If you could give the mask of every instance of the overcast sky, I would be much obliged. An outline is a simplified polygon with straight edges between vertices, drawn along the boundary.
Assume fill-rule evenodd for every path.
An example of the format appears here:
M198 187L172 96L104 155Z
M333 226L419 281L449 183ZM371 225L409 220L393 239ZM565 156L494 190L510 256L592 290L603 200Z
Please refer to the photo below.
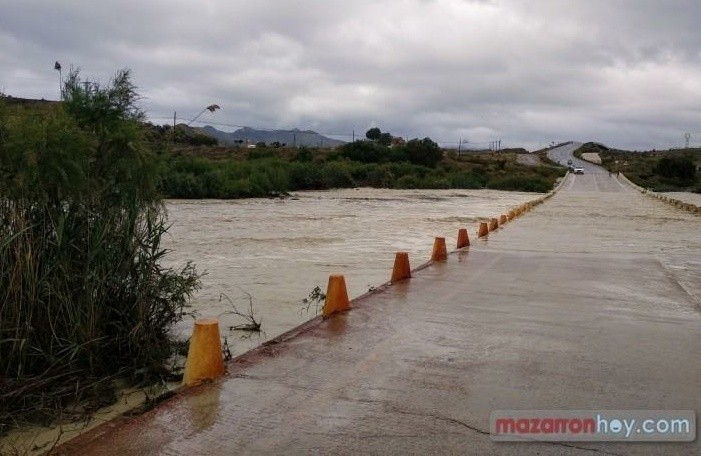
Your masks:
M60 75L53 68L55 60L62 64L64 77L69 66L80 67L82 76L106 83L119 68L130 68L143 97L143 108L154 122L166 124L176 110L179 118L190 119L214 102L223 109L199 117L204 122L265 128L307 128L326 133L361 134L374 125L401 137L429 137L444 143L466 140L476 146L501 138L503 146L522 145L534 149L553 141L590 140L633 150L684 145L684 133L692 133L691 143L701 145L701 3L697 0L349 0L342 2L327 0L99 0L0 0L0 92L19 97L58 99ZM230 131L236 127L217 127Z

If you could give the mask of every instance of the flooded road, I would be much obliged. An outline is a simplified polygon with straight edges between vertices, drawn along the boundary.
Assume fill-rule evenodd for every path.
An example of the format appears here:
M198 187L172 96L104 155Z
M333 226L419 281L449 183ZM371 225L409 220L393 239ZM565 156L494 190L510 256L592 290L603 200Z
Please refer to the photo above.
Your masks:
M684 202L684 203L693 204L701 208L701 193L681 192L662 192L661 194L668 197Z
M408 251L413 268L429 259L434 236L445 236L449 248L453 247L458 228L468 227L471 238L480 220L504 213L507 209L535 198L538 194L484 190L395 190L362 188L329 191L299 192L286 199L210 200L171 200L167 205L171 226L165 245L174 251L169 255L170 264L176 266L192 260L205 275L202 280L203 288L193 299L193 307L201 317L219 317L224 334L231 334L232 352L239 354L313 317L321 304L302 302L317 285L325 292L328 274L345 273L350 297L355 297L388 280L396 251ZM224 314L232 308L222 294L228 296L241 312L248 309L248 301L244 293L252 295L255 315L261 319L265 335L240 340L241 332L229 333L225 328L245 322L240 318ZM185 334L190 334L192 319L177 328Z
M654 436L661 441L635 445L637 433L620 440L617 431L598 433L602 442L494 442L491 415L495 410L591 410L647 410L654 419L660 410L697 412L701 407L701 363L697 363L701 329L701 241L698 216L639 193L612 174L586 171L583 175L568 175L557 195L441 262L416 272L411 278L356 301L352 310L324 320L318 319L276 344L263 346L228 365L229 375L221 381L191 389L137 418L106 426L59 449L58 454L353 454L459 454L548 455L601 453L622 455L701 454L698 441L689 431ZM457 211L440 210L441 217L473 217L457 196L425 204L381 201L368 211L377 219L365 237L373 240L370 258L383 257L384 243L407 242L403 246L423 246L418 226L428 228L427 236L452 233L455 221L435 221L437 206L457 204ZM363 220L365 204L337 195L322 204L332 213L348 203ZM383 218L383 208L391 214L394 204L414 210L412 219ZM327 256L342 249L333 242L329 251L313 245L312 255ZM366 243L341 237L348 247L366 248ZM382 260L368 260L380 273L388 268ZM345 219L338 224L342 233L353 232ZM388 242L371 235L377 231L391 234ZM357 251L352 251L341 266L348 268ZM259 236L264 239L269 232L260 228ZM302 280L301 269L291 280ZM366 226L359 219L356 230Z

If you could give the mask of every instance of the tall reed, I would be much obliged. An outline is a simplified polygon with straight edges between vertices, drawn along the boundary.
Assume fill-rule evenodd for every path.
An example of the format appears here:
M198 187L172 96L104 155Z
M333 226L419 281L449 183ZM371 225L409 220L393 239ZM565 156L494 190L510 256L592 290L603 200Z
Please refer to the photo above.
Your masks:
M46 109L0 106L0 433L19 421L48 421L65 412L67 406L78 404L72 411L98 406L113 399L112 379L118 376L136 380L164 375L173 344L170 329L183 315L189 298L199 285L199 277L191 263L177 271L162 266L166 252L160 241L168 227L165 212L156 189L157 170L152 157L143 145L141 127L142 114L135 105L138 97L128 71L122 71L105 87L81 84L78 73L70 73L65 86L66 100L62 105Z

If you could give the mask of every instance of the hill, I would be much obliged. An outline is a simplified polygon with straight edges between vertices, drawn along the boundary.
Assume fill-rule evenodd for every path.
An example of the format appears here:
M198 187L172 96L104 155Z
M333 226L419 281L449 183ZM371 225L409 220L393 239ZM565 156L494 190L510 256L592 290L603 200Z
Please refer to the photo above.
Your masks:
M27 106L31 107L54 106L58 106L61 102L59 101L50 100L42 99L31 99L15 97L8 95L3 95L0 91L0 97L8 106L19 105Z
M279 145L333 148L345 144L345 142L329 138L311 130L301 130L297 129L289 130L260 130L248 127L244 127L229 133L221 131L211 126L206 126L199 129L202 133L217 139L221 144L232 145L247 144L245 143L254 144L263 142L269 145L275 143L281 143Z

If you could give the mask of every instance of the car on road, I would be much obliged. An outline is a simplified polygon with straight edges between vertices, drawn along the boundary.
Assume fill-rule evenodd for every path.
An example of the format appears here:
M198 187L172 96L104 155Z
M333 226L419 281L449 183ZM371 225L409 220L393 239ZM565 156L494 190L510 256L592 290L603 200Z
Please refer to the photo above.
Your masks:
M573 172L575 173L573 174L584 174L584 169L580 167L575 167Z
M572 160L568 160L567 164L570 165L572 165L573 164Z

